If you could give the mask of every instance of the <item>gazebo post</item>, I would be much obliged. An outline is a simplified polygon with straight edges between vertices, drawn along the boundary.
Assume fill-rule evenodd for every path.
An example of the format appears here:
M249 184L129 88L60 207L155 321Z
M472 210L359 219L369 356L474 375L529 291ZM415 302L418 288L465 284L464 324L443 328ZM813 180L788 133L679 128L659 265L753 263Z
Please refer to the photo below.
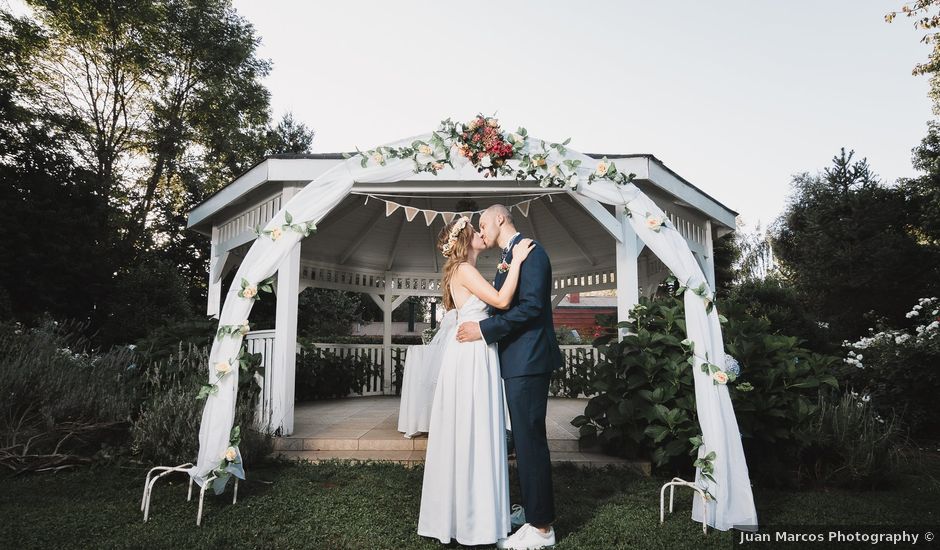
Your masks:
M220 234L218 225L213 225L211 231L210 258L208 289L207 316L218 318L220 314L221 308L222 285L221 276L219 272L223 268L224 258L220 257L218 249Z
M714 249L712 237L712 224L710 219L706 219L705 222L705 271L705 275L709 286L712 290L716 289L716 277L715 272Z
M293 433L294 417L294 399L297 345L298 309L300 286L300 265L302 241L298 241L279 266L277 272L274 355L271 365L271 400L268 430L273 433L280 430L280 435L285 436ZM282 201L286 203L293 195L299 192L299 188L285 184L282 194Z
M386 272L386 288L383 297L383 374L382 394L389 395L391 390L391 354L392 332L392 325L393 297L391 293L392 284L390 275Z
M627 217L625 207L617 205L616 210L617 218L620 222L623 238L616 242L616 272L617 314L618 322L626 321L630 311L639 301L639 291L638 260L640 249L638 245L638 238ZM620 328L618 332L618 339L622 340L629 332L627 329Z

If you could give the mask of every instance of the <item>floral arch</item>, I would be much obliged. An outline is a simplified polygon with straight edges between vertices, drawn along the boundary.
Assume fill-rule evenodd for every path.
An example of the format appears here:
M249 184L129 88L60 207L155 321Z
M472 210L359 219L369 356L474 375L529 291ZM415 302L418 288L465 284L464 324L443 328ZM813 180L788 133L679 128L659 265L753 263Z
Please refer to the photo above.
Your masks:
M187 473L201 486L211 482L221 491L230 476L244 477L238 446L239 427L233 426L243 339L247 331L247 320L259 292L270 291L278 266L300 240L316 232L316 224L348 195L354 183L388 183L404 180L419 172L435 175L446 166L457 168L470 163L486 175L511 176L521 180L537 181L543 187L563 188L565 192L621 208L637 235L681 282L686 316L687 341L693 372L698 417L702 433L698 454L695 482L710 498L693 500L692 518L724 531L735 526L757 526L757 518L740 434L726 383L733 375L722 370L725 360L721 328L713 293L687 242L654 202L632 183L633 175L620 172L612 161L594 159L567 147L568 142L552 143L530 137L523 127L512 133L502 132L496 119L479 116L466 124L444 120L436 131L353 154L343 162L313 180L287 202L265 227L257 229L257 237L245 256L226 295L209 358L209 379L198 395L206 400L200 429L198 461Z

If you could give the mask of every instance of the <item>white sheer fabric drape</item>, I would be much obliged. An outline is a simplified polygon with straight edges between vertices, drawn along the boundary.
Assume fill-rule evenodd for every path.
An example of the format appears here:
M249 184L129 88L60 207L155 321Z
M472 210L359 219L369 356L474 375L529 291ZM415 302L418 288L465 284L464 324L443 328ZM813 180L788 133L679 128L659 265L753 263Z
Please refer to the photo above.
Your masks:
M704 442L699 452L701 456L715 450L713 484L701 478L701 471L696 472L697 481L716 497L708 503L707 524L724 531L735 525L757 525L757 518L739 431L726 385L713 385L712 378L699 369L697 359L693 372L695 382L696 404ZM402 181L413 175L414 161L388 158L384 167L370 160L363 169L360 157L353 157L323 174L288 201L264 229L279 227L285 223L285 213L289 212L295 222L313 221L318 224L350 191L354 182L373 183ZM706 280L683 237L674 229L664 228L657 232L645 226L647 213L665 216L659 207L633 184L619 185L607 180L597 180L589 185L584 183L569 193L579 193L607 204L624 205L633 213L630 222L636 233L681 282L692 288ZM263 236L255 241L237 271L233 285L227 292L219 320L220 325L239 325L248 318L253 302L237 296L242 278L253 284L272 276L302 236L287 230L277 242ZM200 485L209 477L227 448L234 419L238 372L234 371L219 383L219 391L206 400L199 437L200 446L197 464L189 472ZM698 357L718 365L724 365L724 351L717 309L707 314L703 299L689 290L684 296L687 331ZM237 334L215 338L210 355L209 376L214 381L213 364L237 357L243 338ZM550 148L549 164L569 159L582 161L578 170L582 183L593 172L598 161L569 149L563 155ZM428 134L389 143L390 147L408 146L416 139L428 140ZM692 518L700 522L704 511L698 499L693 499ZM534 152L542 150L540 141L529 137L525 147ZM455 166L459 168L467 162L452 149Z

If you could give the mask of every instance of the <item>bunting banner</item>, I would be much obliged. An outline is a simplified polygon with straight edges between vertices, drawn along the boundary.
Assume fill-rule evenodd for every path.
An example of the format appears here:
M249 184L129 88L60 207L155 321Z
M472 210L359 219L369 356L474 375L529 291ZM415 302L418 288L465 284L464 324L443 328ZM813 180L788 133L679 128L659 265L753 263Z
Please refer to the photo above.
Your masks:
M384 202L385 206L386 217L390 216L398 210L403 209L407 222L413 222L420 212L427 226L430 226L437 217L440 215L445 224L449 224L454 219L458 216L465 216L470 217L481 214L484 210L455 212L456 211L441 211L430 209L422 209L415 207L403 205L399 203L373 195L367 194L365 204L371 199ZM507 206L511 213L514 209L518 210L524 217L528 217L531 203L549 195L544 194Z

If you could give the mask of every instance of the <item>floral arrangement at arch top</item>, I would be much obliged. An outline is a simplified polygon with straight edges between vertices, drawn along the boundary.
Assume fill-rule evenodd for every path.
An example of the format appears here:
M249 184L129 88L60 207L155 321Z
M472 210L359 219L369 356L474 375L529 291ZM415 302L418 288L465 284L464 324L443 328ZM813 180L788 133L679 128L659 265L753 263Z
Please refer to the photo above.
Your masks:
M524 137L518 134L514 136L512 145L502 135L498 120L492 117L486 118L479 114L474 119L467 124L462 126L462 131L458 131L457 138L458 150L461 156L466 157L485 177L496 176L498 170L513 156L516 149L521 148Z

